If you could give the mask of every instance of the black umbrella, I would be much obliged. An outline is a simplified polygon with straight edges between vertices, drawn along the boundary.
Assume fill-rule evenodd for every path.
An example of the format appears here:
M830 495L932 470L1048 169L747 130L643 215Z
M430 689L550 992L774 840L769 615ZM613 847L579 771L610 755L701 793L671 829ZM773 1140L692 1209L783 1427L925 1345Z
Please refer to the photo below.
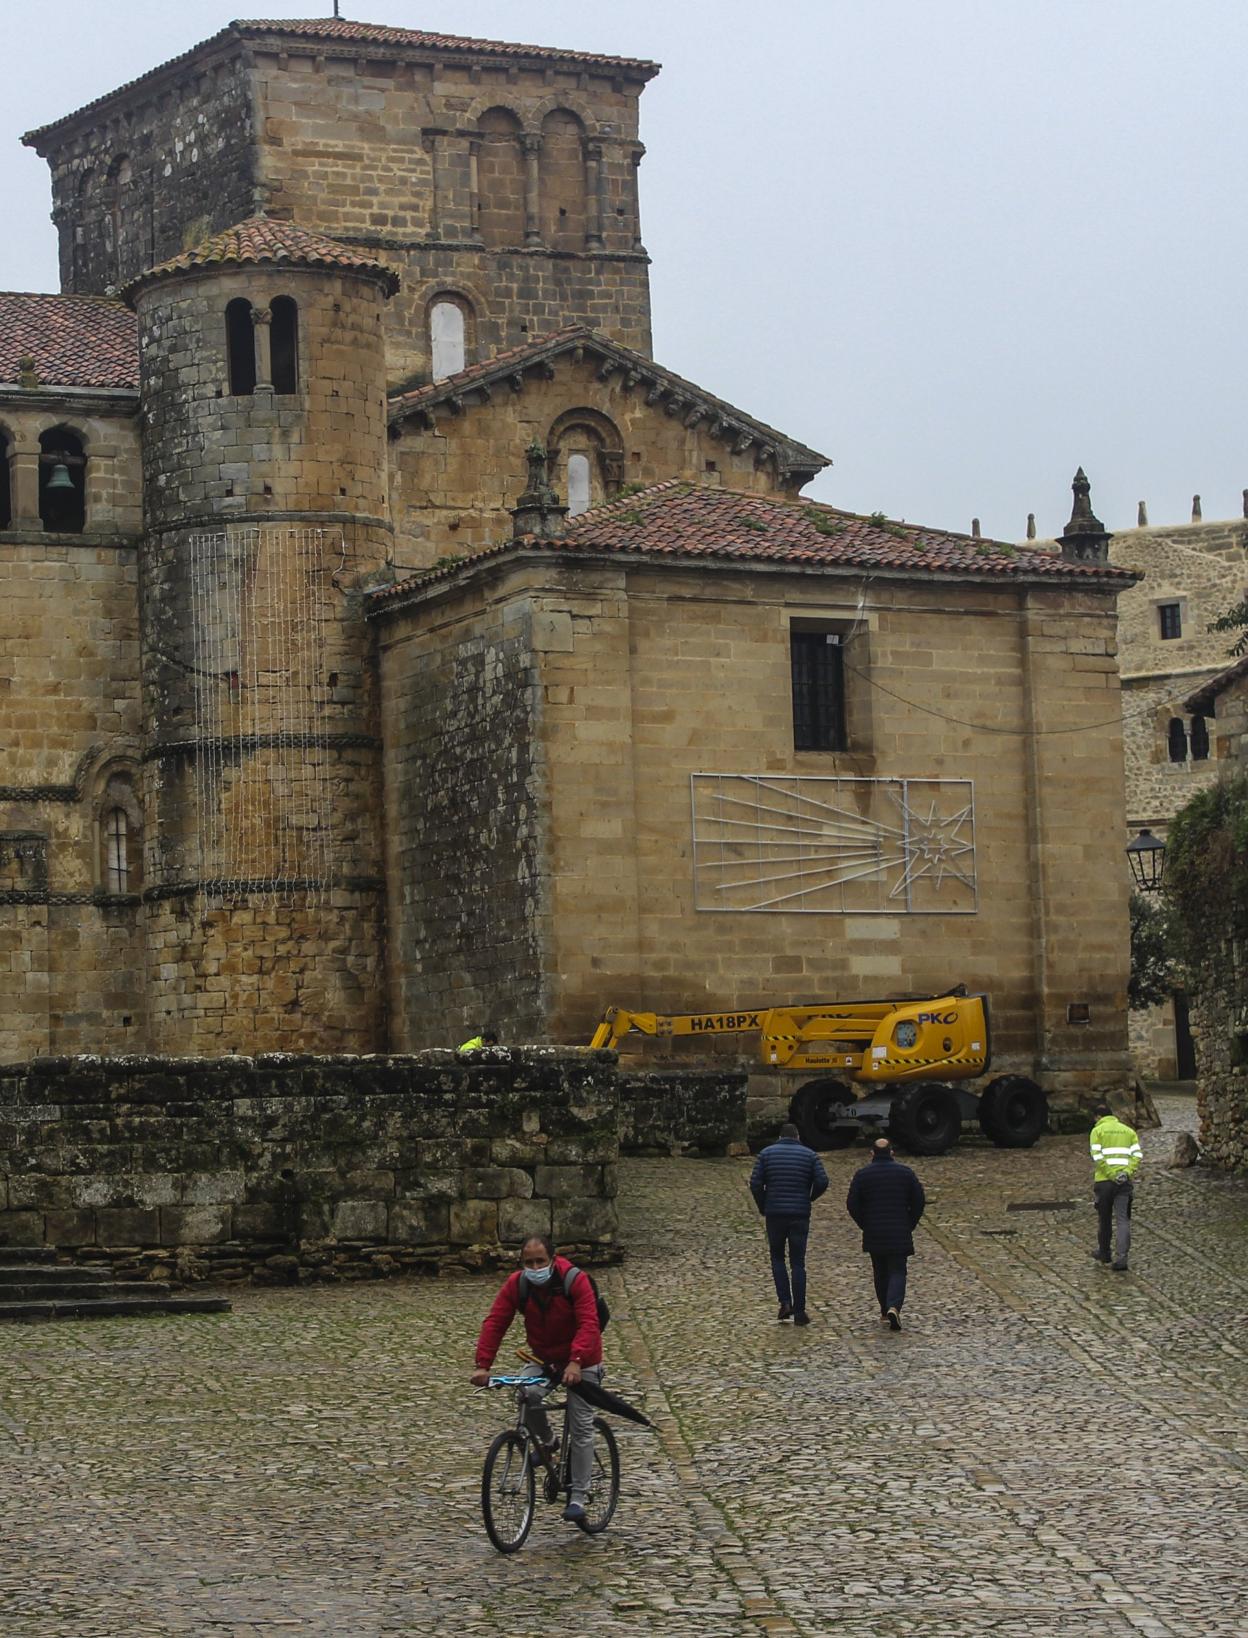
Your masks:
M567 1384L567 1392L578 1394L596 1407L646 1427L653 1427L652 1422L643 1413L615 1394L590 1381L583 1378L576 1385Z

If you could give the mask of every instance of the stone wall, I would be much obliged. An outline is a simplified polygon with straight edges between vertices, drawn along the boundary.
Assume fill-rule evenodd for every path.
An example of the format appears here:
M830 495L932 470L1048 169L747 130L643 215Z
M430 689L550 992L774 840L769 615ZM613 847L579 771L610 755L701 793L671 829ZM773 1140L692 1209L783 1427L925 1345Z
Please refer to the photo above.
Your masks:
M1111 539L1110 556L1114 564L1143 573L1144 579L1120 598L1120 648L1124 695L1124 749L1127 773L1128 826L1147 825L1164 835L1165 823L1200 789L1215 779L1222 724L1209 719L1210 755L1204 760L1170 761L1167 733L1170 718L1179 717L1188 732L1192 723L1182 703L1203 682L1227 666L1231 636L1207 631L1210 623L1242 598L1248 579L1248 520L1120 530ZM1158 605L1178 603L1182 634L1177 638L1162 638Z
M721 1155L744 1152L746 1144L746 1095L748 1071L732 1067L680 1070L640 1069L627 1062L621 1065L619 1080L621 1152L633 1154L689 1155Z
M0 1245L51 1245L80 1257L155 1272L172 1264L215 1278L336 1278L504 1259L531 1232L553 1233L562 1248L589 1258L615 1255L618 1100L613 1055L516 1049L504 1063L465 1067L448 1051L407 1058L46 1059L0 1069Z
M759 463L757 443L740 454L711 431L713 417L699 417L691 427L684 417L647 402L646 384L628 380L631 372L616 370L603 382L600 360L563 353L523 372L523 391L494 389L490 402L442 408L432 427L422 429L409 419L391 446L391 490L398 562L406 569L430 567L449 550L458 556L510 538L511 512L526 484L526 449L533 441L552 447L552 431L567 425L579 410L601 447L618 453L618 482L645 486L675 477L747 492L774 493L785 488L773 462ZM591 461L591 503L598 506L619 491L605 486L597 453ZM566 452L572 441L565 437L550 478L561 499L567 499Z
M548 972L542 817L548 803L535 723L541 708L533 666L533 611L523 597L505 605L473 590L439 621L425 627L383 626L378 631L383 736L386 748L384 827L390 937L388 969L392 1044L403 1051L457 1042L496 1020L512 1039L544 1035Z
M545 1026L552 1039L585 1043L608 1004L668 1012L716 1011L800 999L934 993L959 980L992 996L995 1071L1033 1074L1068 1111L1126 1087L1127 881L1119 867L1123 790L1112 598L1082 591L877 581L865 589L856 578L541 560L537 556L489 566L466 583L438 584L380 621L386 721L404 723L429 682L451 711L453 670L445 657L514 621L531 644L531 729L540 741L539 803L525 811L537 860L516 925L540 952ZM879 911L716 913L694 899L691 776L740 775L973 780L977 889L960 914L899 914L882 902ZM789 622L822 619L853 633L848 682L851 750L840 754L793 751ZM436 969L440 945L412 911L440 887L436 873L392 867L392 946ZM483 1001L506 1033L514 994L482 952ZM461 871L493 867L481 822L466 830ZM707 1054L706 1039L670 1042L676 1063ZM755 1043L721 1037L724 1057L752 1051ZM871 800L862 784L843 794L847 804ZM1071 1002L1088 1006L1088 1023L1067 1017ZM1002 732L971 734L965 722L995 724ZM398 825L405 802L395 796L387 818ZM505 786L499 812L510 812L515 794ZM507 662L524 672L522 647Z
M1200 1146L1203 1160L1223 1170L1248 1172L1248 1016L1242 1007L1235 1013L1221 995L1196 996L1193 1005L1193 1032L1195 1036L1198 1064L1197 1095Z
M215 55L180 76L174 96L168 83L150 83L32 144L49 162L52 171L53 217L59 232L61 288L68 293L102 293L110 286L120 287L146 268L253 213L256 168L253 90L243 61Z
M35 511L32 528L15 516L13 529L0 532L0 745L0 1062L51 1052L130 1049L141 1037L142 999L137 982L138 830L134 832L136 874L120 895L109 888L102 832L106 814L118 804L137 820L139 702L138 555L133 536L121 531L138 523L137 450L133 420L78 419L88 452L88 529L81 535L49 535L38 526L36 469L39 431L60 423L52 413L30 411L25 420L2 411L30 458L18 504ZM125 505L117 497L122 483L130 485Z

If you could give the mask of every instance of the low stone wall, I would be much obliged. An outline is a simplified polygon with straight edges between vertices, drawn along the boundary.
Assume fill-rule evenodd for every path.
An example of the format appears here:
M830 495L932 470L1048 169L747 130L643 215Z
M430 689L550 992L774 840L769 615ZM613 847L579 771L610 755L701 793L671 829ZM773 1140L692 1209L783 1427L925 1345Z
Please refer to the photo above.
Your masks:
M362 1277L408 1268L479 1267L509 1256L528 1233L547 1232L578 1258L604 1260L618 1254L615 1200L620 1117L614 1054L529 1048L512 1051L505 1061L466 1066L445 1050L410 1057L100 1058L45 1059L0 1069L0 1245L49 1245L81 1260L106 1261L156 1276L276 1279Z
M746 1097L748 1072L727 1067L673 1071L648 1071L622 1070L619 1078L620 1144L622 1152L634 1154L721 1155L743 1152L746 1144Z

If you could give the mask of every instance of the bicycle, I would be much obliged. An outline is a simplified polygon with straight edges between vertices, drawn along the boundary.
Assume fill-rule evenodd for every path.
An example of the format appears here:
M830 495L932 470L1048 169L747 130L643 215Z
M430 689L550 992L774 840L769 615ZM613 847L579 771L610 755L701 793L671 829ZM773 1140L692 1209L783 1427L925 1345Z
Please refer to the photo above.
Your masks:
M490 1388L514 1388L517 1408L516 1425L497 1434L486 1455L482 1480L482 1509L486 1531L494 1547L503 1554L517 1552L527 1539L535 1513L537 1467L543 1469L542 1494L547 1504L554 1504L569 1493L571 1452L566 1400L546 1406L548 1413L564 1412L558 1447L558 1465L554 1467L528 1428L525 1417L527 1391L540 1383L548 1394L558 1385L548 1375L491 1376ZM607 1528L618 1504L620 1466L617 1442L609 1425L595 1416L592 1465L584 1519L577 1522L585 1534L599 1534Z

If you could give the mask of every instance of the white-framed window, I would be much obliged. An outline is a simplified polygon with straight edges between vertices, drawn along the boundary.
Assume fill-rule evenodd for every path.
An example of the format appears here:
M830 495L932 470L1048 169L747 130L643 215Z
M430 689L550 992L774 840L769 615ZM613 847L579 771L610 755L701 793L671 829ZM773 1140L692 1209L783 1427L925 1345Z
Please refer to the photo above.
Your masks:
M457 302L450 300L436 300L430 310L431 371L433 380L440 380L464 370L466 357L466 328L464 311Z

